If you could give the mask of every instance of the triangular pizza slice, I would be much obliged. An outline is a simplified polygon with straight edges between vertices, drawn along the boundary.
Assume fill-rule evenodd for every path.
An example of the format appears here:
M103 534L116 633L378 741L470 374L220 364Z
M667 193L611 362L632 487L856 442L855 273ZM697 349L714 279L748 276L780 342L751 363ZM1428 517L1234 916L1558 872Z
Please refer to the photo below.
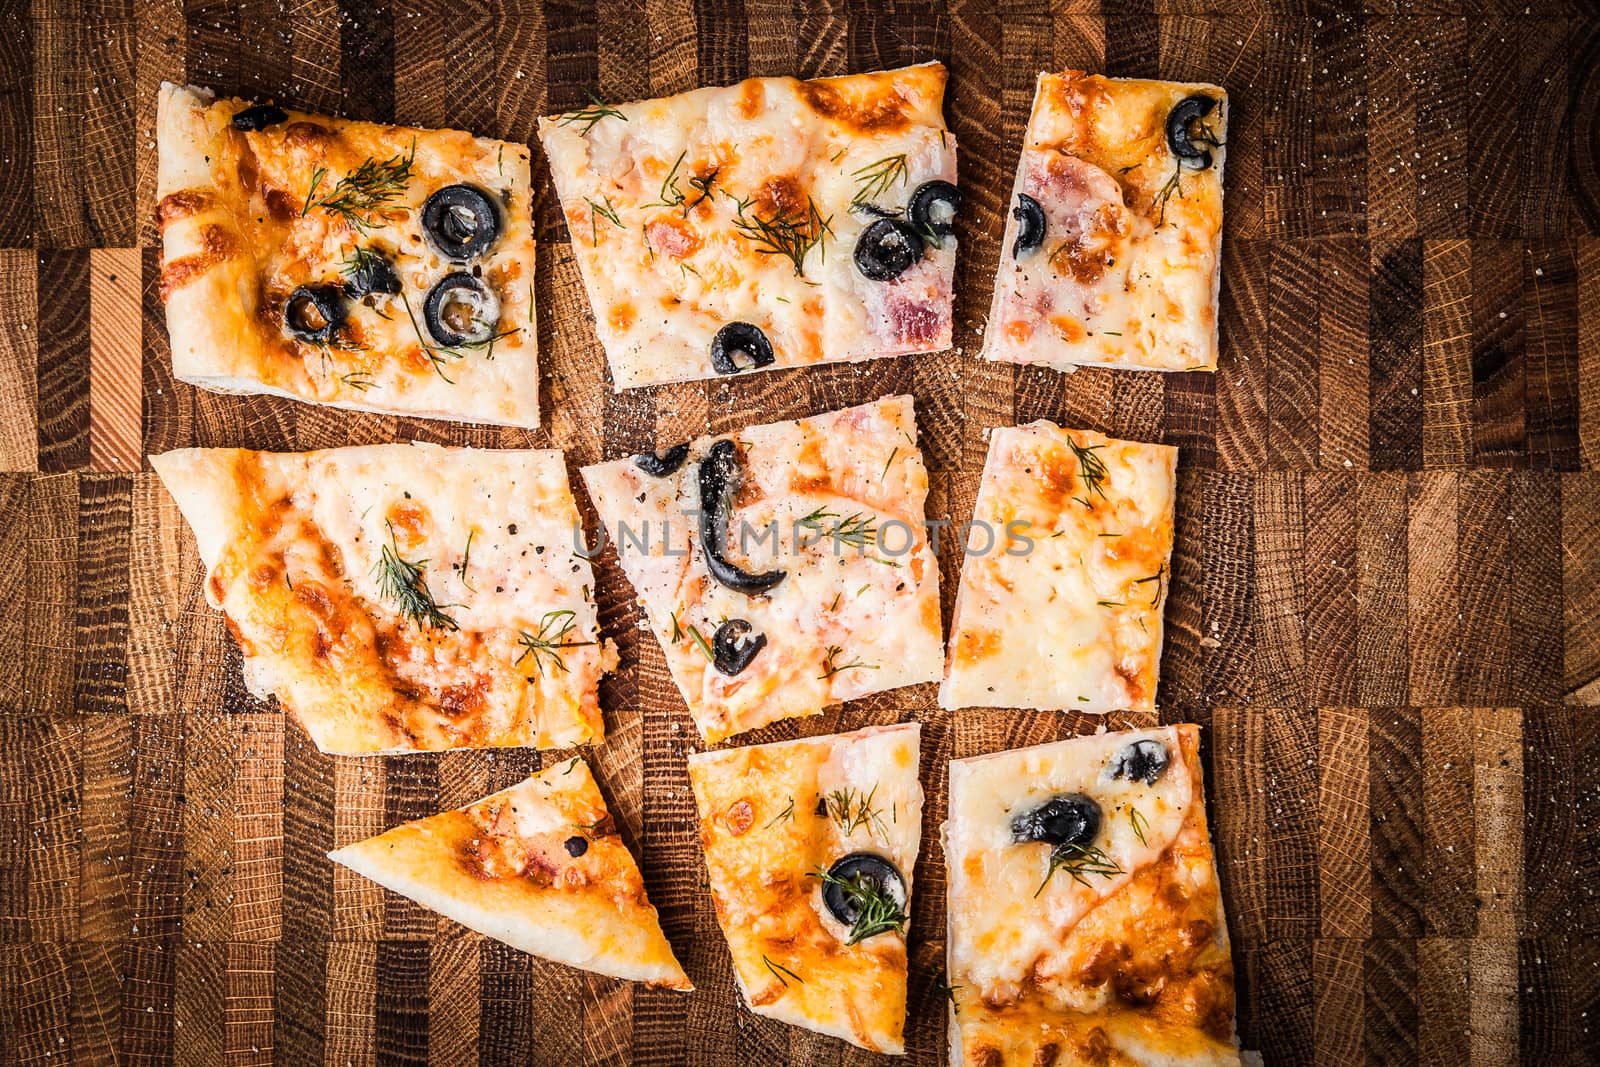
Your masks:
M914 723L692 755L688 759L717 916L729 944L739 988L753 1012L844 1039L874 1052L903 1053L911 882L919 845L923 796L918 777L920 727Z
M1090 736L951 762L945 848L948 883L948 978L953 1006L952 1063L987 1067L1035 1067L1039 1064L1182 1064L1188 1067L1236 1067L1234 978L1222 898L1206 819L1197 725L1179 725Z
M587 764L579 757L543 769L520 784L463 807L409 823L329 853L332 860L471 929L538 956L605 975L686 991L693 988L662 932L655 908L650 904L638 866L619 835Z
M817 714L827 705L938 678L942 664L937 562L923 517L929 479L917 443L912 397L894 396L857 407L681 444L659 455L643 454L582 469L601 522L666 654L668 665L703 736L712 743L784 718Z
M478 747L561 747L598 741L605 732L596 694L600 676L615 665L615 653L598 638L590 566L573 544L578 518L560 451L489 451L416 444L393 444L284 454L231 449L186 449L152 457L153 464L194 530L206 572L206 601L224 612L244 657L245 682L262 698L273 693L324 752L355 755Z

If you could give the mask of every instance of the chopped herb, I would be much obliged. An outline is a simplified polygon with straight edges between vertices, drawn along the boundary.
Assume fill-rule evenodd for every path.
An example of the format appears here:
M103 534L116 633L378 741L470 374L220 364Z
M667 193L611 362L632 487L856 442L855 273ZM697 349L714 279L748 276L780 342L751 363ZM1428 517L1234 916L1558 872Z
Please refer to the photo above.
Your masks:
M831 217L823 219L813 198L809 198L805 216L791 216L784 211L770 218L763 218L752 210L750 201L734 198L737 211L734 227L736 233L755 244L760 255L780 255L792 262L795 277L803 277L805 258L812 248L818 248L820 257L825 259L827 237L831 236Z
M324 197L317 198L316 193L328 171L320 166L313 173L313 181L302 210L302 217L313 207L319 207L342 218L362 233L378 225L372 218L372 213L383 209L404 192L409 183L416 150L416 141L414 136L409 151L404 157L398 153L382 162L370 156L355 170L337 182Z
M708 642L695 625L692 624L687 628L690 635L706 657L708 661L714 661L714 655Z
M941 978L935 982L935 987L950 1003L954 1012L959 1013L959 1006L955 993L963 986L949 984L947 980Z
M794 972L783 966L774 962L763 953L762 961L765 966L784 987L788 988L788 982L784 976L801 984L804 984L804 980Z
M503 174L503 155L504 145L502 144L497 147L497 173Z
M598 219L603 218L620 229L623 225L615 208L607 195L600 203L585 197L585 201L591 209L591 226L592 246L598 246Z
M685 196L677 186L677 179L681 165L686 156L685 149L675 161L662 183L657 201L643 206L650 207L656 206L673 207L679 207L685 203Z
M852 208L868 203L897 183L904 184L908 180L907 157L904 153L882 159L851 172L851 176L857 183L857 188L851 202Z
M898 445L891 452L880 474L880 482L885 478L898 453Z
M830 605L828 609L831 612L836 610L841 599L842 593L836 592L836 596Z
M1109 336L1122 337L1123 333L1120 331L1100 331L1105 335Z
M762 829L768 828L781 821L792 821L795 805L794 798L790 796L786 807L766 823Z
M518 643L522 651L513 662L517 666L531 653L536 673L542 676L546 660L553 670L563 673L567 672L562 650L595 645L591 640L576 641L567 639L576 629L576 614L570 608L547 612L542 619L537 633L521 632Z
M675 643L680 642L684 636L676 613L672 612L670 615L672 626L671 640Z
M1088 492L1105 499L1104 486L1110 475L1102 458L1095 453L1105 445L1081 446L1069 436L1067 442L1079 464L1082 479Z
M562 773L564 776L571 773L579 763L581 757L574 757L569 762L567 766Z
M1164 226L1165 214L1169 201L1175 195L1181 198L1182 194L1181 185L1182 161L1180 157L1176 162L1171 176L1157 195L1160 210L1156 228Z
M1149 825L1146 819L1138 809L1130 806L1128 810L1130 823L1141 845L1148 845L1146 834Z
M339 380L348 387L364 392L368 389L374 387L376 383L372 377L364 372L350 372L339 376Z
M823 673L819 678L826 680L844 671L854 669L866 669L873 670L880 669L878 665L866 663L858 659L849 663L837 664L836 659L843 651L841 646L831 645L827 647Z
M1070 843L1064 843L1051 848L1048 872L1034 895L1040 896L1058 870L1065 870L1076 882L1089 887L1087 875L1094 874L1109 878L1125 872L1097 846L1086 846Z
M684 203L683 214L686 219L689 211L698 206L712 197L716 180L720 171L719 167L704 177L694 176L688 177L688 184L700 193L694 200Z
M1097 535L1100 538L1118 538L1124 535L1120 533L1102 533Z
M470 564L470 552L475 535L475 531L470 529L461 560L451 568L456 571L464 584L470 590L476 591L467 578L467 571Z
M836 540L863 550L876 543L877 529L870 518L857 513L842 519L835 513L820 507L798 520L799 525L820 534L827 534ZM827 525L832 519L832 526Z
M601 121L607 118L616 118L624 122L628 121L626 115L615 108L605 104L592 92L585 90L591 101L591 106L563 114L558 121L559 126L582 125L581 133L586 135Z
M400 555L392 526L389 526L390 543L382 547L379 560L375 568L380 596L397 603L400 615L423 629L458 631L459 626L434 599L426 584L424 573L427 560L408 561Z
M1155 574L1135 580L1134 585L1141 585L1151 583L1156 583L1156 590L1151 602L1153 604L1158 603L1163 595L1163 588L1162 581L1166 572L1166 565L1162 563Z
M600 832L609 823L609 816L604 814L592 822L588 823L574 823L574 828L580 830L590 837L605 836Z
M442 346L429 343L425 337L407 297L402 291L401 298L421 350L433 366L437 374L448 384L455 384L443 371L447 363L464 359L468 350L485 350L487 359L493 359L493 346L496 341L521 332L521 327L515 327L494 333L485 338L465 342L452 346Z
M852 787L834 790L822 798L823 812L839 827L842 834L848 836L861 826L876 827L881 835L887 836L886 828L881 818L881 811L872 806L877 786L870 790L864 794Z
M812 874L824 883L839 886L849 903L856 910L856 918L846 942L848 946L890 930L904 932L907 920L906 915L877 879L858 872L847 878L841 878L819 868Z
M1100 600L1096 602L1098 606L1107 607L1112 607L1125 606L1124 602L1108 600Z

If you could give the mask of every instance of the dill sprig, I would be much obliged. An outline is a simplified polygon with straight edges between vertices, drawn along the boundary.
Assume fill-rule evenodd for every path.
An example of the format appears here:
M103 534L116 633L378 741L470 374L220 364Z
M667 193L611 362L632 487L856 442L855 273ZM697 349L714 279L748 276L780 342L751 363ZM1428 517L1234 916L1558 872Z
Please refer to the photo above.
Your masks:
M678 207L685 204L685 195L677 186L678 175L682 164L687 155L685 149L675 161L663 181L656 202L644 205L646 207Z
M622 223L616 209L607 195L600 203L588 198L584 198L591 211L591 226L592 246L598 247L598 220L602 217L613 225L622 228Z
M542 675L547 661L554 672L566 673L568 669L565 663L563 652L567 649L594 645L593 641L568 639L576 629L576 614L571 608L548 612L542 617L537 633L521 632L518 641L521 651L513 663L518 666L529 655L533 655L533 664L537 674Z
M795 276L804 277L804 260L813 247L819 249L819 257L825 258L827 237L832 236L830 215L826 220L822 217L813 198L809 197L805 215L793 216L784 211L765 219L753 210L750 199L733 198L736 207L735 230L740 236L752 242L760 255L781 255L792 263Z
M1153 604L1159 603L1163 593L1163 579L1166 574L1167 568L1165 563L1162 563L1155 574L1134 580L1134 585L1142 585L1152 583L1156 583L1156 590L1151 602Z
M780 964L775 963L763 953L762 961L767 970L777 979L784 988L788 988L788 982L784 976L804 985L804 980L796 973Z
M703 178L697 175L690 176L687 183L700 194L683 205L683 217L687 218L689 211L697 207L702 203L712 198L716 180L720 172L720 168L715 168Z
M469 350L484 350L487 359L493 360L493 347L497 341L521 332L522 327L513 327L493 333L484 338L465 342L452 346L443 346L430 343L425 337L407 297L402 290L401 298L421 350L442 380L449 384L456 384L444 372L444 368L449 362L463 360Z
M375 379L365 372L354 371L340 375L338 380L348 387L363 392L376 385Z
M795 807L795 802L793 796L789 796L787 806L761 827L764 829L769 828L778 822L787 821L792 821Z
M857 181L857 188L851 202L852 208L868 203L897 183L904 184L908 179L907 157L904 153L882 159L851 172L851 177Z
M314 207L319 207L344 219L362 233L378 225L371 217L372 213L383 209L400 196L409 185L417 142L414 136L409 151L403 156L398 153L382 162L370 156L356 169L333 185L327 194L319 199L316 194L328 173L327 167L319 167L314 170L312 183L301 212L302 217Z
M694 624L690 624L687 628L688 632L705 656L708 661L714 662L714 656L710 644L699 630Z
M880 835L887 836L887 828L881 819L881 810L874 807L873 802L877 786L873 785L872 790L863 793L852 786L834 790L821 798L823 811L839 828L843 835L848 836L861 826L876 827Z
M1182 197L1181 183L1182 161L1180 157L1175 164L1173 172L1156 197L1160 209L1156 228L1163 226L1165 221L1165 215L1169 202L1174 195Z
M585 91L591 102L591 106L564 113L558 118L558 126L583 125L580 133L586 135L601 121L607 118L616 118L624 122L628 121L626 115L618 109L604 103L591 91Z
M375 568L380 596L398 604L399 614L422 629L457 631L460 625L442 609L436 601L427 586L424 574L427 559L409 561L400 556L392 525L389 527L390 543L382 546L379 560Z
M796 521L802 526L816 533L829 535L835 540L863 550L876 544L877 530L871 517L856 513L844 518L822 506Z
M1095 453L1105 445L1081 446L1069 436L1067 443L1079 463L1081 476L1087 491L1105 499L1104 486L1109 477L1109 472L1102 458Z
M812 874L825 884L838 886L857 914L845 944L850 946L881 933L892 931L904 932L908 917L879 881L859 871L847 878L838 877L819 868Z
M1087 887L1089 883L1086 876L1094 874L1109 878L1125 872L1097 846L1087 846L1065 842L1052 848L1047 873L1036 892L1035 898L1041 894L1059 869L1066 871L1073 880Z
M826 650L823 672L819 677L823 680L829 679L841 672L853 669L864 669L873 670L880 669L878 665L867 663L858 659L851 662L841 664L836 662L837 658L844 650L838 645L829 645Z
M1149 825L1144 815L1135 807L1130 806L1128 810L1130 823L1141 845L1148 846L1146 835Z

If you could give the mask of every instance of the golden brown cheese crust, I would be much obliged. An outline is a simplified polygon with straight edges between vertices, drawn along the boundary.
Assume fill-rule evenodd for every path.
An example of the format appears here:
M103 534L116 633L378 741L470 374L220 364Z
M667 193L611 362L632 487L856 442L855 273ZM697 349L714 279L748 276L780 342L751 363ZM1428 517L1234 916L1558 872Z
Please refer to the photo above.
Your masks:
M1177 746L1168 774L1185 775L1180 822L1169 831L1160 824L1160 793L1137 801L1156 826L1143 822L1141 833L1150 839L1143 863L1101 897L1096 892L1101 875L1085 873L1086 886L1071 887L1087 900L1072 909L1057 911L1060 902L1050 894L1023 903L1026 909L1052 918L1054 926L1037 957L1023 965L1021 982L986 980L960 965L958 954L985 922L969 920L1011 899L996 875L999 862L995 854L960 848L946 855L965 872L951 883L952 977L957 1042L962 1064L995 1067L1035 1067L1039 1064L1085 1064L1127 1067L1153 1062L1235 1067L1239 1061L1234 1040L1234 979L1217 873L1204 810L1197 727L1185 725L1159 731L1105 735L992 757L1002 761L1089 742L1101 753L1142 734ZM952 825L971 809L952 781ZM1129 821L1131 800L1108 805L1104 819ZM1026 934L994 934L981 944L1030 943ZM1123 852L1108 842L1106 852L1115 858ZM1004 849L1043 847L1005 844Z
M285 121L251 132L233 128L232 118L251 105L169 85L163 88L157 129L161 162L157 211L164 247L159 289L167 311L177 377L222 391L268 392L337 406L533 427L538 425L536 349L532 289L534 257L528 148L456 131L395 127L290 111ZM372 294L347 302L350 320L324 344L290 337L283 325L285 303L299 285L341 285L357 249L377 251L390 260L401 282L401 295ZM422 230L421 206L434 191L457 182L473 183L501 198L502 234L489 252L468 266L440 257ZM428 332L423 307L427 292L441 277L458 270L476 271L498 304L493 344L444 347ZM365 166L407 160L404 178L378 208L350 214L323 207L345 179Z
M1038 201L1048 222L1040 248L1016 254L1019 219L1009 219L986 339L987 358L1054 366L1097 365L1162 370L1215 369L1227 96L1218 86L1115 78L1070 71L1040 76L1014 192ZM1175 157L1166 138L1166 120L1174 105L1196 93L1218 101L1215 110L1201 121L1219 144L1210 147L1213 163L1202 170Z
M866 280L851 260L858 236L876 219L860 205L901 214L915 189L931 180L956 181L954 141L940 116L946 70L935 63L896 70L803 82L790 78L761 78L661 99L584 109L545 119L539 128L617 389L718 375L709 353L713 336L728 322L759 326L773 347L773 368L862 359L949 347L955 240L947 235L893 281Z
M964 558L941 694L942 707L996 706L1103 713L1118 710L1148 711L1154 708L1163 633L1163 613L1174 534L1176 448L1115 440L1094 432L1064 429L1042 420L1024 426L994 429L973 518L997 532L995 548Z
M208 564L207 600L224 611L254 689L274 693L324 751L353 754L498 746L556 747L599 740L604 734L596 687L615 655L596 640L589 568L570 548L570 523L577 520L559 453L488 453L428 446L394 445L303 454L272 454L235 450L193 450L155 457L154 463L195 528ZM384 553L420 567L421 580L450 625L431 625L406 613L382 585ZM558 647L532 652L522 637L542 633Z
M547 768L520 784L462 808L409 823L332 853L331 858L478 931L547 958L607 974L681 990L693 989L663 936L637 865L618 833L586 763L575 757Z
M922 793L917 783L918 727L908 725L690 756L689 769L700 816L700 828L718 920L727 938L742 992L753 1011L835 1035L874 1051L901 1052L905 1011L906 951L904 934L892 930L847 946L848 932L823 907L818 872L852 852L865 850L889 857L905 877L908 896L920 832Z

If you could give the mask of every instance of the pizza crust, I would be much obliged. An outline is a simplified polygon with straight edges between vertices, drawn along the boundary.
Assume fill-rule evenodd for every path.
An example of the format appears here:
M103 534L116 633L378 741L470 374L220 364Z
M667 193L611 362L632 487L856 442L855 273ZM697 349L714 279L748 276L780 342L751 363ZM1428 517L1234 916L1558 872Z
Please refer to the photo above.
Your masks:
M573 548L577 516L560 451L486 451L419 444L394 444L291 454L260 453L237 449L188 449L153 457L151 461L191 525L207 570L206 601L224 612L243 653L245 680L257 696L275 695L324 752L358 755L498 746L562 747L600 740L604 730L597 697L598 678L615 665L615 651L598 639L590 566ZM449 624L408 616L383 581L386 570L404 572L385 556L417 567L423 586ZM555 648L530 651L523 636L542 634Z
M576 757L543 770L522 783L465 807L409 823L329 853L330 859L473 930L540 957L600 974L682 991L694 989L665 938L634 859L620 839L587 764ZM574 857L565 842L581 839L583 854Z
M539 426L529 157L526 147L450 131L395 127L292 112L288 121L261 134L232 130L231 117L248 106L243 100L217 99L207 90L164 83L158 97L158 213L163 244L162 285L175 377L211 391L271 395L340 408L532 428ZM377 247L392 259L406 298L379 296L350 302L351 322L362 338L352 347L343 341L321 348L291 340L282 330L280 304L297 284L339 284L347 259L356 248ZM420 206L432 191L460 180L504 191L503 231L492 252L468 267L442 260L420 234ZM423 338L422 307L427 290L448 272L477 269L499 303L498 328L507 331L491 348L439 349ZM315 188L332 187L361 157L377 160L405 152L414 143L413 177L379 224L362 231L317 209L303 212L316 168L326 163L327 177ZM283 131L298 125L328 133L293 141Z

